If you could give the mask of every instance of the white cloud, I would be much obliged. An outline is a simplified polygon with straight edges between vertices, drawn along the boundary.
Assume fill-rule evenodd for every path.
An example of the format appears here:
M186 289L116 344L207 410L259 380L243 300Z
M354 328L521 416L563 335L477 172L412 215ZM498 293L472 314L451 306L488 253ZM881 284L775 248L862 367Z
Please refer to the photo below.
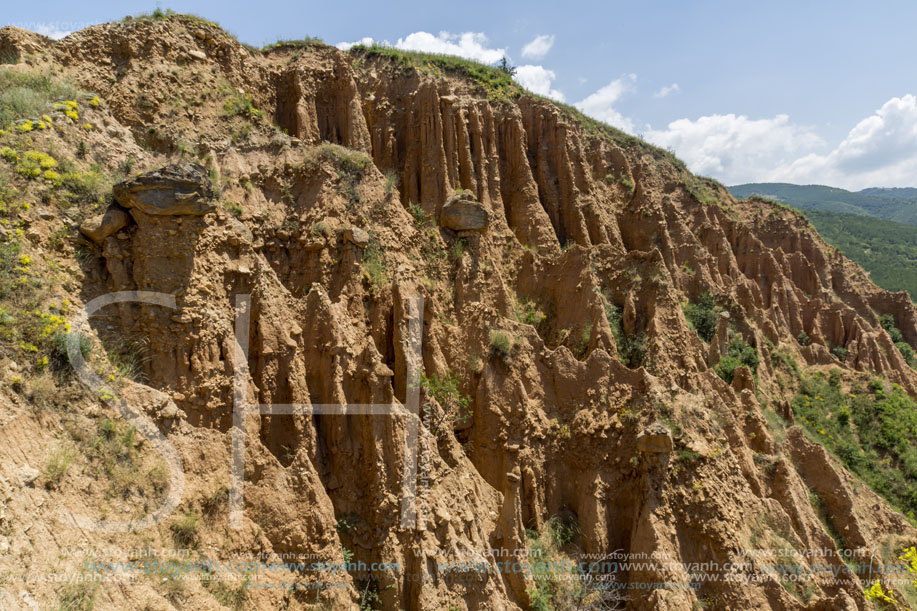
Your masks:
M536 59L543 57L549 52L553 45L555 40L554 35L539 35L523 47L522 52L522 56L527 58Z
M671 122L665 130L651 130L646 133L646 138L657 145L674 150L693 172L714 177L728 184L774 180L775 169L791 161L801 154L823 145L822 141L811 129L792 124L786 114L764 119L751 119L743 115L728 114L704 116L696 120L682 119Z
M335 45L338 48L344 51L347 51L354 46L359 45L363 45L368 47L381 42L375 40L371 37L364 37L357 41L351 42L340 42Z
M664 98L674 93L680 92L680 87L677 82L670 85L664 86L654 93L652 97L659 98Z
M358 44L368 45L379 44L405 50L453 55L470 59L487 64L494 64L506 55L506 48L488 48L488 39L484 33L466 32L457 35L443 30L437 36L423 31L417 31L399 39L393 46L387 41L377 41L370 37L365 37L355 42L340 42L336 46L345 51Z
M810 153L776 169L773 175L785 181L828 184L853 189L858 189L873 186L914 186L917 181L917 98L913 95L892 98L870 116L859 122L836 148L824 155Z
M483 33L467 32L459 34L454 34L443 31L436 36L426 32L421 31L412 33L396 42L395 47L399 49L454 55L478 61L487 64L493 64L506 55L506 48L489 48L487 38Z
M506 55L506 48L489 48L487 37L482 33L467 32L458 35L443 31L436 36L423 31L412 33L398 40L394 45L367 37L355 42L340 42L336 46L345 51L358 44L366 45L379 44L393 46L398 49L455 55L488 64L494 64ZM532 92L561 101L565 100L563 93L551 87L557 74L539 65L525 65L517 67L515 80L521 85ZM546 49L553 43L553 37L549 37ZM531 46L543 37L538 37L527 46Z
M38 24L35 24L34 31L39 34L46 36L55 40L59 40L71 34L73 30L59 28L59 26L51 23L46 24L42 23Z
M635 90L636 74L626 74L608 84L574 105L585 114L626 131L633 131L634 127L633 122L619 113L613 106L623 95Z
M520 85L533 92L559 101L564 101L564 94L558 90L552 88L552 83L556 76L554 72L539 65L524 65L518 67L514 78Z

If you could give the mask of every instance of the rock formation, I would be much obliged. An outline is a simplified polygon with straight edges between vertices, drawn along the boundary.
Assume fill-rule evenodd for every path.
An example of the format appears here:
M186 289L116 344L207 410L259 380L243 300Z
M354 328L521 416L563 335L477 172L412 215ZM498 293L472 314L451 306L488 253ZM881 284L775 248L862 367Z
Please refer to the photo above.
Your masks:
M9 27L0 31L0 50L55 70L104 102L86 113L98 127L86 136L109 170L133 157L139 171L112 189L117 206L79 226L89 253L67 287L74 307L114 291L148 291L174 296L174 308L126 302L108 306L91 320L95 335L142 344L142 390L123 393L175 445L187 472L179 513L205 516L195 558L252 554L333 563L386 563L392 570L324 572L294 567L255 578L258 582L308 584L298 591L263 588L245 592L245 608L358 608L363 600L384 609L536 609L538 576L506 569L499 561L535 550L532 534L570 521L584 558L654 558L668 561L597 569L605 583L672 585L632 590L602 609L869 609L857 575L817 575L804 592L754 562L747 580L695 580L691 563L747 563L756 545L793 549L794 566L844 566L844 552L916 539L917 530L790 423L774 425L765 418L766 404L790 420L794 382L786 382L778 351L813 371L837 367L851 380L879 374L914 394L917 379L877 320L888 312L909 342L917 341L917 313L908 299L873 286L861 269L826 245L804 218L766 203L734 200L720 185L692 176L675 157L530 94L495 95L466 74L405 67L387 56L308 44L251 52L214 25L193 17L172 17L93 26L54 43ZM214 608L232 605L220 590L196 583L171 593L155 580L103 593L111 607ZM246 436L242 529L229 529L228 488L238 426ZM725 312L709 345L689 326L681 305L713 293ZM735 336L760 360L756 375L739 366L730 386L715 372ZM56 535L35 535L49 550L27 562L43 562L83 536L71 523ZM78 494L76 475L57 490L16 492L34 499ZM394 406L388 412L344 415L326 410L346 404ZM13 465L35 450L3 428ZM49 589L32 584L5 591L53 601ZM76 155L76 139L63 129L45 136ZM296 406L235 416L238 404ZM831 516L827 526L810 503L810 492L825 500ZM415 328L420 330L419 379L411 379ZM53 443L39 425L21 424L36 436L35 448ZM104 413L81 405L80 417L92 422ZM148 535L165 546L168 527ZM9 511L26 513L19 495ZM402 415L415 397L418 414ZM845 348L843 363L830 350Z

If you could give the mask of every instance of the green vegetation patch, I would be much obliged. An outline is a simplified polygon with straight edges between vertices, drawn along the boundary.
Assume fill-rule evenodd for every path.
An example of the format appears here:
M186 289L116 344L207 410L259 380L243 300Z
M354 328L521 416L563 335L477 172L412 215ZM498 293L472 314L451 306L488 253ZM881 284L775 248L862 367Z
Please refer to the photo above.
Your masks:
M622 308L614 304L608 295L602 294L603 305L606 318L611 328L618 352L619 360L629 368L636 368L643 364L646 359L647 349L647 343L645 333L639 332L629 336L624 332Z
M730 333L730 340L727 347L727 354L723 356L716 365L714 369L718 376L728 383L732 383L736 369L741 366L747 366L754 376L756 375L759 359L756 349L741 338L738 334Z
M278 49L286 48L299 49L322 46L325 45L323 38L307 36L307 37L300 39L283 39L264 46L259 49L263 52L266 52Z
M807 210L805 214L823 238L847 257L862 266L869 274L872 282L889 291L907 291L912 300L917 299L917 227L910 225L863 216L813 210Z
M881 379L874 379L865 387L844 392L841 387L839 373L829 376L819 373L803 378L799 394L793 400L792 405L798 421L812 437L823 445L866 484L913 520L917 514L917 404L896 384L889 385Z
M894 318L891 314L884 314L880 316L880 324L889 334L894 344L904 358L908 365L912 367L915 365L913 348L906 342L901 332L897 327Z
M484 91L489 99L513 99L523 94L524 89L512 79L511 69L504 70L467 59L450 55L401 50L392 47L374 44L370 46L356 44L349 52L359 57L374 58L379 57L388 59L398 68L406 72L415 70L430 73L436 76L447 74L458 74L470 79Z
M471 401L470 397L460 392L458 376L452 372L447 372L443 375L433 374L429 376L421 376L420 385L425 395L434 399L440 407L442 411L438 413L425 404L424 411L426 416L425 420L434 435L441 436L449 431L455 423L464 423L468 421L472 414L470 406Z
M24 72L12 69L0 70L0 128L7 128L17 121L32 121L37 124L53 103L59 100L73 100L81 95L81 91L68 82L54 78L48 74L37 72Z
M696 330L701 339L708 343L712 340L716 333L718 317L717 305L713 297L709 292L705 292L700 296L696 302L689 302L682 305L682 309L689 326L692 330Z

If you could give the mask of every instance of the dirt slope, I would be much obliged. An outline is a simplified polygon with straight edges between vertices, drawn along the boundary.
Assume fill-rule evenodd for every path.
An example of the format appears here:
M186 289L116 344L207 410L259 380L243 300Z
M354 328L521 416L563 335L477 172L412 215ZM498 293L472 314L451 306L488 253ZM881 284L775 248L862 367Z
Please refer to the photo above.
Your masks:
M254 54L220 29L200 19L178 16L95 26L56 42L13 28L0 29L0 52L17 74L43 73L80 87L75 120L58 107L48 129L13 127L0 138L21 160L4 162L4 180L22 206L3 237L31 258L22 275L47 279L22 305L69 317L92 299L114 291L151 291L175 296L175 309L132 302L109 306L92 319L92 365L111 385L111 394L87 391L64 367L52 376L37 363L45 348L4 343L5 390L0 396L3 608L44 608L90 600L99 608L230 608L537 609L869 609L864 590L917 534L917 529L795 425L790 402L800 388L799 372L839 370L845 390L877 375L914 395L917 378L878 319L890 313L907 344L917 345L917 315L909 298L874 287L860 268L826 245L804 219L764 201L736 201L717 183L692 176L673 156L530 95L514 95L433 63L406 64L366 51L343 52L321 45L289 45ZM423 423L412 446L410 417L387 415L252 415L245 419L244 510L239 530L228 523L238 295L250 295L248 352L239 392L250 404L408 404L420 385ZM193 561L265 558L350 563L350 570L290 567L223 574L189 569L187 580L109 568L97 570L109 581L59 586L37 575L89 575L86 549L111 550L185 550ZM141 518L177 489L152 442L135 440L109 400L115 394L156 424L182 461L186 479L176 512L157 526L116 535L88 530L61 510L99 518ZM202 165L202 213L188 213L187 199L169 191L165 213L113 200L111 184L172 163ZM593 575L528 574L501 561L540 557L605 560ZM717 301L714 335L708 343L689 325L683 306L709 294ZM70 161L64 178L16 174L28 149ZM718 375L734 341L750 348L758 366ZM409 381L414 327L421 329L421 381ZM818 573L799 583L767 569L789 565ZM404 497L416 498L416 520L404 523ZM61 476L47 466L64 452L72 456ZM883 577L884 590L902 602L908 594ZM852 557L870 567L858 575L843 571ZM741 579L728 579L728 563L742 564ZM359 563L395 564L390 570L353 568ZM97 218L111 206L121 222ZM416 455L420 474L406 480Z

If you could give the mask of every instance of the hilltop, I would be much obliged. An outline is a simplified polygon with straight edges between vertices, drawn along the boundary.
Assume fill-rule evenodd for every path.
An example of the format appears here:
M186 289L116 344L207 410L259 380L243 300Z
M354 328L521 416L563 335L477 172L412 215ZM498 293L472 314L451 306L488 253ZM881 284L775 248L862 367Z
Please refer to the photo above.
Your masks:
M868 216L904 224L917 225L917 189L907 188L890 189L870 188L855 192L848 191L840 188L817 185L797 185L785 183L750 183L729 187L730 192L739 197L748 197L756 195L772 198L794 207L804 210L810 209L849 214Z
M252 49L201 17L160 13L78 31L58 42L13 27L0 29L0 281L0 550L0 599L37 607L171 609L870 609L878 594L917 603L910 580L891 581L886 572L917 539L917 413L913 347L917 345L917 312L908 296L881 289L792 209L761 198L737 199L714 180L693 176L675 156L517 87L505 72L463 60L361 46L345 52L310 39ZM168 568L136 569L146 552L189 561L182 579ZM128 300L107 305L81 327L75 313L114 292ZM67 362L82 354L99 383L87 389ZM36 576L45 571L79 577L62 587Z

